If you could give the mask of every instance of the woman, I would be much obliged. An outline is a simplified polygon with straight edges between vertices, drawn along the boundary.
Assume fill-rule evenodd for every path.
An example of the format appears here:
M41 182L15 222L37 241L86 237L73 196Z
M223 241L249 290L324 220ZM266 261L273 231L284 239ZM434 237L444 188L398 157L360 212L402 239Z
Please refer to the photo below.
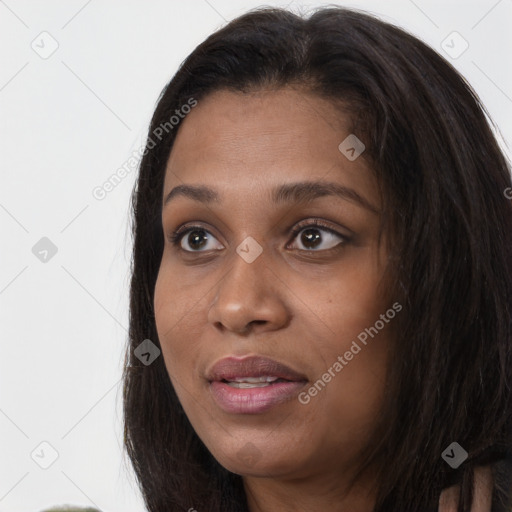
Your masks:
M503 193L511 186L509 165L500 151L476 94L450 64L416 38L367 14L342 8L327 8L305 19L281 9L261 9L237 18L197 47L164 89L153 116L133 200L134 245L130 310L130 337L124 379L125 442L149 511L407 511L512 511L510 460L512 441L512 277L508 266L512 258L512 206Z

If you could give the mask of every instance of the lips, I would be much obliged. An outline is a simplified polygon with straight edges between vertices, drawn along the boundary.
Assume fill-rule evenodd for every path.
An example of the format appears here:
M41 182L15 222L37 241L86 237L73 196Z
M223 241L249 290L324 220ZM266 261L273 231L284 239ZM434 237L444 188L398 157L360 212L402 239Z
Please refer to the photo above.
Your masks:
M281 379L295 382L307 380L305 376L300 374L284 364L268 358L260 356L254 356L241 359L234 357L228 357L216 363L207 375L208 381L230 381L235 382L247 379L265 378L270 377L272 380Z
M262 356L252 356L244 358L229 357L221 360L215 364L207 374L210 384L209 388L216 403L224 412L239 414L257 414L262 413L279 404L288 401L302 389L307 382L306 377L284 364Z

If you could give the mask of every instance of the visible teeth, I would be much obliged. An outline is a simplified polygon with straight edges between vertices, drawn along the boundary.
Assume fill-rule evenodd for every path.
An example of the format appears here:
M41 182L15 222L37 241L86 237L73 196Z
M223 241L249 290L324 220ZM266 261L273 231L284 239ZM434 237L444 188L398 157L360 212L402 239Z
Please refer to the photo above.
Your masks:
M261 377L243 377L231 379L230 380L229 382L244 383L267 383L272 382L278 379L278 377L272 376L263 376Z
M243 382L228 382L227 384L232 387L245 389L246 388L258 388L270 386L272 384L269 382L259 382L255 383Z
M262 376L260 377L244 377L234 378L226 383L232 387L245 389L248 388L254 388L265 387L269 386L273 382L280 378L273 376Z

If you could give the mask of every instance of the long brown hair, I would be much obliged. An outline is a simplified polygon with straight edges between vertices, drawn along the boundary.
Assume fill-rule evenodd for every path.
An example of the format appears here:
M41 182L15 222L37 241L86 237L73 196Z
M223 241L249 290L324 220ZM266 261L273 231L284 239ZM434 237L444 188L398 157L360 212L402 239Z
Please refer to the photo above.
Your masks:
M210 454L192 428L180 404L161 357L147 367L133 352L147 338L159 347L153 307L153 296L163 248L161 213L165 167L179 127L168 123L175 111L219 89L242 91L299 84L323 98L348 105L358 134L364 134L367 158L375 171L383 196L382 228L390 238L389 279L391 295L404 306L396 322L397 337L388 377L387 392L373 440L361 457L363 465L378 464L380 485L375 512L436 510L441 490L457 482L461 484L459 511L470 510L474 467L501 459L512 450L512 242L512 203L503 193L511 185L510 168L497 143L486 110L464 78L436 52L406 32L365 13L339 7L319 9L307 18L276 8L259 9L243 15L209 37L190 54L161 93L149 129L147 144L132 198L134 240L131 283L129 340L124 376L124 440L149 512L188 511L242 512L248 510L241 477L226 470ZM452 469L440 455L455 440L470 454L458 469ZM496 472L494 502L511 507L512 491Z

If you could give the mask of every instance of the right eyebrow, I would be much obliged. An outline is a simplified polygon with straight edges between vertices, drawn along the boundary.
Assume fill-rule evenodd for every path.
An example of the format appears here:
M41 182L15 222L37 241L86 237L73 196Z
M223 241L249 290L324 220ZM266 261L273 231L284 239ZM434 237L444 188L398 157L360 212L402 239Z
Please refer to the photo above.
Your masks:
M320 197L329 196L336 196L342 199L354 202L375 214L379 214L378 208L376 208L357 192L353 189L333 182L317 181L305 181L301 182L289 183L276 187L272 192L272 199L275 204L310 201ZM215 202L220 202L220 196L218 192L211 188L204 185L184 185L175 186L166 196L163 203L164 207L168 204L175 198L180 196L189 198L196 201L208 204Z

